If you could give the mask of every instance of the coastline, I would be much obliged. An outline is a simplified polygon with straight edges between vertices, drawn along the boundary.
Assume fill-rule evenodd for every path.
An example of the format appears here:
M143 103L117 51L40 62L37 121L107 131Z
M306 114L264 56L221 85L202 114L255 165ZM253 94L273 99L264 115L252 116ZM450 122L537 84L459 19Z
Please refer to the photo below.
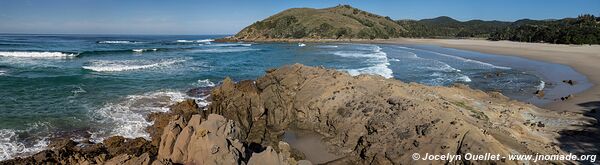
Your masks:
M396 39L369 41L373 43L402 44L425 44L436 45L449 48L453 48L474 51L499 55L520 57L533 60L546 62L566 65L574 69L578 72L586 76L592 87L582 92L572 94L576 97L565 101L557 101L544 105L543 108L562 112L566 111L582 113L600 107L600 87L597 85L600 84L600 65L596 65L600 62L600 45L566 45L535 43L529 43L506 41L495 41L464 39Z
M312 39L309 38L305 39L267 39L245 40L228 39L219 41L231 42L233 41L256 42L263 42L267 43L274 42L294 43L296 42L319 43L343 42L360 43L391 44L415 44L434 45L438 46L492 54L502 56L508 56L524 58L531 60L564 65L572 68L577 72L583 74L592 86L581 92L567 93L564 96L571 94L575 96L563 101L559 99L543 105L540 107L560 112L570 112L585 113L595 109L600 108L600 80L600 65L595 65L600 63L600 53L600 45L570 45L520 42L508 41L491 41L483 39L427 39L405 38L383 39Z

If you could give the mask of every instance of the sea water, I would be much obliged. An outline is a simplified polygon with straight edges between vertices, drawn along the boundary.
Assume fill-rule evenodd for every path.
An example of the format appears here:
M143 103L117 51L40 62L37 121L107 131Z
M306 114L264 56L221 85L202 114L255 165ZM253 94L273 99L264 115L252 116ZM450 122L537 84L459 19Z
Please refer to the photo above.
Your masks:
M522 59L512 59L494 64L494 59L501 58L492 55L425 45L402 45L335 43L306 43L304 47L294 43L217 43L212 40L223 36L157 36L67 35L0 35L0 160L27 155L44 149L52 138L69 137L75 140L87 139L98 142L109 136L119 135L129 138L141 137L150 139L144 128L153 123L144 117L149 113L169 111L168 106L186 99L196 99L199 104L205 105L209 103L204 96L191 96L185 93L189 89L215 86L227 76L235 80L254 79L265 74L265 70L295 63L332 68L347 72L352 75L367 74L377 75L387 78L438 86L446 86L456 83L463 83L478 89L499 91L516 99L525 100L533 98L533 92L544 87L544 76L533 69L520 68L510 62L526 61Z

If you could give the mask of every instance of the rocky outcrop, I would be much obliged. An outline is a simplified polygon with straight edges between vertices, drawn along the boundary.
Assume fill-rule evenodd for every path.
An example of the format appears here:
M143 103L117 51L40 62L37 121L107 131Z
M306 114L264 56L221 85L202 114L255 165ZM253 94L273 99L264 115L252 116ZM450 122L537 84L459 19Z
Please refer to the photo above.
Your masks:
M563 152L556 145L556 133L568 126L577 124L577 115L558 114L527 104L511 100L497 92L483 92L458 84L451 87L433 87L374 76L363 75L354 77L344 72L297 64L271 70L255 81L250 80L235 82L228 78L211 92L211 104L207 107L200 107L192 100L182 102L171 107L171 112L153 114L148 117L156 123L148 129L153 141L141 139L127 139L120 137L112 137L99 144L79 143L68 140L60 140L50 145L50 149L28 157L5 161L0 164L211 164L312 164L290 145L282 141L283 133L291 127L315 132L321 135L332 153L341 156L328 164L434 164L447 162L415 161L411 157L413 153L475 154L492 153L504 155L511 154L557 154ZM463 160L453 163L462 164L514 164L523 163L506 160L499 162L468 162ZM558 162L540 162L544 164Z
M284 130L291 126L314 131L322 135L331 146L332 150L345 157L336 161L363 164L415 164L411 157L412 153L497 153L503 155L514 153L537 153L554 154L562 152L555 144L556 131L562 129L573 121L534 106L510 100L498 93L487 93L460 85L452 87L431 87L413 83L409 84L377 76L360 76L354 77L342 72L296 64L275 70L269 70L266 75L254 81L242 81L236 84L227 78L221 86L214 89L212 93L212 103L205 112L219 114L240 123L242 141L262 144L264 146L276 146ZM541 122L545 127L527 124ZM517 164L507 160L507 164Z
M164 131L159 148L158 158L170 160L174 163L211 164L241 164L245 158L244 147L237 139L239 129L235 127L233 121L227 120L222 116L211 114L206 121L202 121L201 116L197 115L193 116L187 124L180 118L169 124Z

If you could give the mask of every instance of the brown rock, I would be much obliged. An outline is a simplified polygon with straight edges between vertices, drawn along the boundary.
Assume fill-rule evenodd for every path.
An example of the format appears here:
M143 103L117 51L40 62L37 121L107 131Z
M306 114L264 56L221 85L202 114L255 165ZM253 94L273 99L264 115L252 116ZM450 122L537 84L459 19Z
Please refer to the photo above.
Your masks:
M543 90L538 90L534 93L537 97L541 98L545 96L545 94Z

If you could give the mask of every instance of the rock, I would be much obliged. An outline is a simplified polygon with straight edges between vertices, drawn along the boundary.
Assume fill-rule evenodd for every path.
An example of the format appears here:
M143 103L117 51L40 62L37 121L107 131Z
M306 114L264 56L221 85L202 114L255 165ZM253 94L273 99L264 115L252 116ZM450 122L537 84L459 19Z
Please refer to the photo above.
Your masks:
M300 160L299 162L298 160L298 165L312 165L312 163L310 161L306 160Z
M273 163L281 163L282 159L276 161L276 150L284 153L277 143L280 139L282 131L293 125L301 129L313 130L326 137L327 143L336 147L338 154L348 156L335 161L361 164L410 164L414 162L408 153L458 152L463 153L485 152L507 154L513 151L521 153L554 153L559 151L545 147L552 137L515 130L512 128L533 129L521 124L505 126L492 123L524 123L525 119L518 114L524 113L535 114L554 114L549 111L537 108L531 105L516 102L498 93L473 90L467 86L443 87L430 87L413 83L409 84L377 76L367 76L363 75L354 77L338 71L311 67L296 64L272 70L255 81L244 81L236 83L226 78L222 86L214 88L212 103L209 107L207 113L221 114L226 118L231 119L241 128L242 142L255 143L273 147L253 155L249 162L267 163L262 160L269 160ZM462 145L455 145L456 141L447 131L456 132ZM547 132L559 128L546 126L535 128ZM526 140L527 146L513 146ZM510 109L512 113L506 113L503 109ZM560 119L560 115L548 115ZM419 139L428 139L426 144Z
M537 97L541 98L545 96L545 94L543 90L538 90L534 93Z
M278 154L273 148L269 146L267 149L260 153L254 154L250 159L248 162L248 165L286 165L280 158Z
M568 95L564 97L559 98L563 101L566 101L573 98L575 96L571 94Z
M576 81L574 80L564 80L561 82L571 85L575 85L576 83Z
M555 147L547 147L557 136L556 132L568 128L569 124L552 124L574 122L578 116L566 116L512 100L496 92L484 92L461 85L450 87L432 87L369 75L352 76L343 72L295 64L270 71L255 81L241 81L237 83L226 77L222 85L212 90L212 103L206 110L200 111L192 99L172 106L170 112L153 114L148 117L156 123L150 128L153 142L141 138L131 139L116 136L106 139L103 143L81 145L69 140L57 140L51 144L52 148L25 158L20 158L4 161L0 164L176 164L312 164L297 157L293 148L281 140L283 132L291 126L315 132L323 136L326 143L340 158L327 162L331 164L414 164L411 153L492 153L504 155L515 153L555 154L565 152ZM504 164L517 164L521 162L505 160ZM491 164L497 162L479 161L476 164ZM462 160L456 164L468 164L475 163ZM540 162L545 165L551 162Z
M152 145L156 146L160 145L158 144L161 140L161 137L163 134L164 127L168 125L171 120L176 116L182 116L182 119L186 121L190 120L191 116L199 113L199 108L195 101L191 99L186 100L170 106L171 111L164 113L161 112L148 115L148 120L155 122L152 126L146 128L146 130L150 135L152 139Z
M239 128L235 127L234 122L218 115L210 114L205 121L202 121L200 115L196 115L192 116L189 123L183 124L181 119L175 120L168 125L165 129L159 149L158 159L170 160L174 163L211 164L238 164L243 161L245 151L242 143L236 140L238 137ZM181 130L179 129L185 127Z

